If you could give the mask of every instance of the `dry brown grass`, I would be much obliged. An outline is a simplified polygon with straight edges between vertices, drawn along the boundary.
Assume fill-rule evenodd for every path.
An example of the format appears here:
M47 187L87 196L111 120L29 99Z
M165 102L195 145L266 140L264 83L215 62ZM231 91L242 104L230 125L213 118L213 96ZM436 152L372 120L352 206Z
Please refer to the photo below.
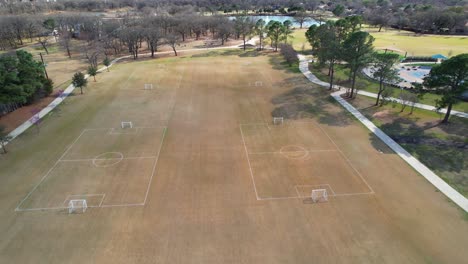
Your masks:
M84 95L71 96L63 107L61 115L47 118L38 134L33 129L11 143L9 155L0 155L0 234L0 263L312 263L462 263L467 257L468 225L461 212L431 185L329 99L328 95L305 80L301 75L289 72L277 64L278 55L249 53L239 55L229 52L230 56L213 54L151 60L117 65L111 72L98 75L98 83L91 82ZM120 122L129 120L139 127L167 127L158 161L144 206L92 208L82 215L69 215L61 210L14 212L18 203L41 179L63 154L62 159L88 159L106 152L122 152L125 156L155 155L162 132L115 136L92 132L82 137L63 155L66 150L85 128L119 128ZM147 159L101 168L89 166L85 162L61 161L50 179L33 202L47 205L49 201L66 202L66 194L84 194L93 191L112 194L112 201L140 201L149 175ZM338 193L368 191L365 180L376 194L331 197L329 203L311 204L304 198L257 200L252 178L257 184L258 198L277 197L293 194L304 197L311 190L300 185L294 193L294 185L328 183ZM286 125L267 128L272 116L288 117ZM143 90L143 83L155 83L155 90ZM263 87L251 87L249 83L263 80ZM241 129L240 124L258 124L251 128ZM292 152L309 150L307 157ZM252 152L277 152L255 156ZM311 150L332 150L321 154ZM74 180L52 181L61 178Z

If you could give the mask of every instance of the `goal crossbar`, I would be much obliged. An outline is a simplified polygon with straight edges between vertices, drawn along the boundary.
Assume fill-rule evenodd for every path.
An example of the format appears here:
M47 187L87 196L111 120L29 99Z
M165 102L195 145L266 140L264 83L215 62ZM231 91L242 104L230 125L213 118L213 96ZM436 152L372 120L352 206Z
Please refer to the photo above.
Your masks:
M68 204L68 208L69 214L77 212L82 213L86 212L88 205L87 207L87 203L85 199L73 199L75 200L70 200Z
M326 189L313 189L311 193L311 198L314 203L320 202L324 202L328 201L328 194Z
M127 128L133 128L133 123L129 121L122 121L121 123L121 127L122 129Z
M273 117L273 124L276 125L283 124L284 120L284 118L282 117Z

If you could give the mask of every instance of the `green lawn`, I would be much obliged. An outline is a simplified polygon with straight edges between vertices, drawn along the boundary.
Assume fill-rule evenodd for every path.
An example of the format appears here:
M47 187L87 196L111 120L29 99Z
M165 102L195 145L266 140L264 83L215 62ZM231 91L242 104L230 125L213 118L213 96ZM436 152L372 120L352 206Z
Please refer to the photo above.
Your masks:
M399 51L404 55L407 51L409 56L428 56L436 54L442 54L446 56L451 56L468 52L468 37L464 36L451 36L429 35L422 35L407 31L400 31L393 29L384 29L380 32L375 28L366 27L362 29L371 33L371 35L375 37L374 47L377 49L383 49L387 48Z
M451 118L451 123L447 125L443 125L439 123L440 118L435 112L419 109L414 109L414 113L410 114L410 108L406 107L402 113L400 104L388 104L382 107L373 107L374 99L359 95L356 99L348 101L356 107L368 118L388 135L398 142L404 148L431 169L453 187L466 197L468 197L468 150L464 147L468 142L468 120L456 117Z
M428 56L436 54L442 54L446 56L459 54L468 52L468 36L454 36L426 35L416 34L409 31L400 31L393 29L383 29L380 33L377 28L364 26L363 30L369 32L375 38L374 47L377 49L391 49L397 51L404 56L407 51L409 56ZM302 51L303 43L306 50L312 49L304 36L307 29L303 29L296 29L293 34L294 38L292 42L294 47L298 51Z
M360 74L357 79L357 87L362 90L377 93L379 88L378 82L371 80L367 78ZM343 86L350 87L350 83L348 81L348 76L349 70L341 65L337 65L335 69L335 79L336 83ZM312 73L316 75L320 80L328 82L328 77L325 69L319 69L317 63L309 67ZM426 93L420 102L421 103L431 105L435 105L435 100L441 97L439 95ZM468 102L461 102L455 105L454 105L453 109L459 111L468 112ZM398 97L401 92L406 93L410 93L404 90L402 91L396 88L391 88L393 91L392 97Z
M304 29L295 29L293 32L292 36L293 36L290 41L295 50L302 53L305 51L310 51L311 49L311 47L305 36L305 32L307 31L307 28L302 28Z

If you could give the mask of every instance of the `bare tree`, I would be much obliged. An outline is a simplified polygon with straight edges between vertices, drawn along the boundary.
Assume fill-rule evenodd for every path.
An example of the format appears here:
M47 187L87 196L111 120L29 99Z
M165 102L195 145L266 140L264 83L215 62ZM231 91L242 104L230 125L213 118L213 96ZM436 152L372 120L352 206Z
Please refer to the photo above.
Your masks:
M69 58L71 58L71 41L72 37L70 32L67 30L63 30L60 32L59 41L60 45L65 49Z
M151 57L154 57L154 53L157 52L158 48L161 43L163 39L163 34L160 28L154 27L155 26L148 28L145 29L144 34L146 41L151 52Z
M246 45L247 39L248 38L253 34L254 30L255 23L254 22L250 17L244 16L237 16L234 22L234 27L238 35L242 38L243 42L243 47L244 51L246 49Z
M176 49L176 45L177 47L180 43L180 39L178 35L172 34L170 34L166 36L166 43L173 49L175 56L178 56Z
M41 32L37 37L37 39L39 43L43 48L45 50L46 54L49 54L47 47L49 39L49 36L47 32Z
M234 27L232 22L230 21L225 20L221 20L223 23L217 25L217 36L220 40L221 38L221 44L224 45L224 44L232 35L234 31Z
M304 22L306 22L309 18L309 16L306 11L298 11L294 16L294 20L300 24L300 28L302 29Z

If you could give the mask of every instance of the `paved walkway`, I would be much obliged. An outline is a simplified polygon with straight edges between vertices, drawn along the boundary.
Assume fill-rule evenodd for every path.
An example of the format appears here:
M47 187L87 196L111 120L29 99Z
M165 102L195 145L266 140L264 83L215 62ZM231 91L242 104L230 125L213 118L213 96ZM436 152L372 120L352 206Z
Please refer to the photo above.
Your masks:
M320 80L313 74L309 71L308 66L308 61L306 57L302 55L299 55L300 63L300 68L301 72L307 71L311 74L305 76L311 81L321 86L329 87L329 83ZM429 105L417 103L416 102L415 107L418 108L433 111L446 114L447 109L442 109L438 111L436 107ZM468 113L452 110L450 115L452 115L464 118L468 118ZM377 94L371 92L363 91L358 91L358 94L363 95L368 97L377 98ZM405 102L397 98L392 97L388 99L395 101L399 103L404 104L411 106L411 103ZM334 88L345 88L345 87L334 85Z
M468 212L468 199L466 198L454 189L438 176L418 160L387 135L355 108L340 96L346 92L343 90L332 93L331 96L336 100L372 132L412 167L417 171L439 190L443 193L455 203ZM328 87L329 83L321 81L308 70L308 60L303 56L299 54L300 63L299 67L304 76L312 82L322 86ZM339 86L335 86L337 89Z

